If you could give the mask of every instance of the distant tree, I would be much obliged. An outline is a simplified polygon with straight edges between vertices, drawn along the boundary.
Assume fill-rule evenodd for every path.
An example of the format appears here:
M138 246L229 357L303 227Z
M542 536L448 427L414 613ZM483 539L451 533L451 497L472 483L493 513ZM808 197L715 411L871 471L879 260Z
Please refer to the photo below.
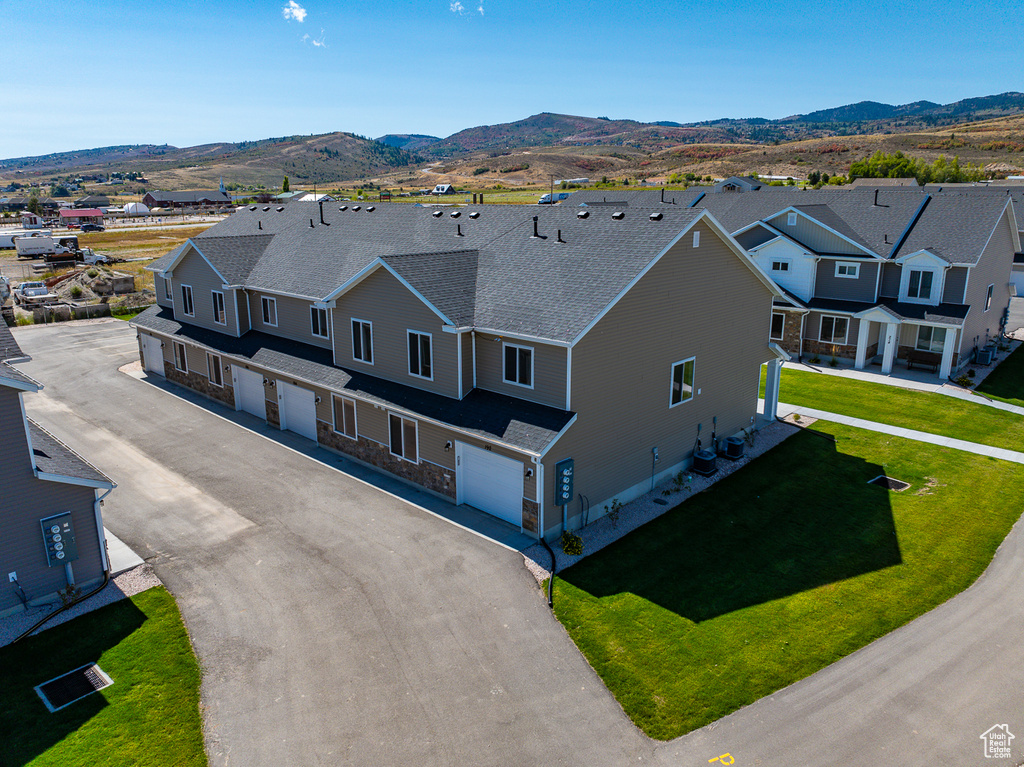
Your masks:
M38 197L32 196L29 200L27 206L27 210L30 212L38 215L41 214L41 209Z
M290 192L290 184L289 179L286 175L283 180L282 188L282 192L285 193Z
M820 181L824 184L830 183L829 182L829 174L827 173L822 173L821 176Z
M812 185L817 185L821 180L822 174L817 171L813 171L808 174L808 182Z
M70 197L70 192L66 187L62 185L58 185L51 188L51 196L55 198L60 197Z

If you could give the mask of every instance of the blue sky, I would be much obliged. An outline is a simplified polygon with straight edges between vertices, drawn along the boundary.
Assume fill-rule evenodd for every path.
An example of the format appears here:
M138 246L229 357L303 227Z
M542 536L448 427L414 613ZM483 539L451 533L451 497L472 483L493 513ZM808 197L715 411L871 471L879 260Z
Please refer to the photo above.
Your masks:
M166 143L178 146L344 130L374 137L388 133L421 133L445 136L467 127L517 120L542 111L594 116L687 122L722 117L779 117L863 100L902 103L924 99L938 102L1024 89L1019 60L1019 25L1010 22L1012 3L956 3L938 0L802 2L791 0L688 0L684 1L528 0L308 0L172 2L63 2L0 0L0 50L8 68L0 94L0 158L121 144Z

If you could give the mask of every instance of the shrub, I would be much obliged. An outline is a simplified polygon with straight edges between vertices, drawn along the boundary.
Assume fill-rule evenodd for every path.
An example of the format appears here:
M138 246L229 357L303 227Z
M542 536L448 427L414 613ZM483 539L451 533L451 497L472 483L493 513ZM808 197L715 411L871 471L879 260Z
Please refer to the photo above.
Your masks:
M962 374L955 379L955 383L965 388L970 388L972 384L971 378L966 375Z
M93 268L91 268L86 272L87 276L91 278L95 278L99 273L97 269Z
M478 167L473 171L473 175L476 176L489 172L490 169L486 167Z
M70 293L73 298L80 298L83 292L82 286L75 285L70 288Z
M608 506L603 507L607 516L611 521L613 526L617 526L620 511L624 506L617 498L613 498L610 509Z
M580 556L583 552L583 542L581 537L565 530L562 535L560 541L561 547L564 553L569 556Z

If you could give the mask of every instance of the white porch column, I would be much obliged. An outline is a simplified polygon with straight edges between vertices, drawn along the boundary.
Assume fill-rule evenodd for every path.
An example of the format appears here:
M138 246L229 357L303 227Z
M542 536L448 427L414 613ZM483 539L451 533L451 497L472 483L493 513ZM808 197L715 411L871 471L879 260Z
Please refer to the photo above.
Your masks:
M941 380L948 380L951 372L952 359L954 351L954 345L956 334L956 328L950 327L946 327L941 362L939 370L939 376Z
M897 350L899 333L899 325L896 323L886 323L882 368L881 369L882 374L887 375L891 373Z
M773 421L776 419L779 400L779 393L781 374L782 360L778 359L772 359L767 362L766 380L764 402L764 418L768 421Z
M870 322L862 317L859 321L859 328L857 342L855 361L855 369L864 369L866 366L866 352L869 329Z

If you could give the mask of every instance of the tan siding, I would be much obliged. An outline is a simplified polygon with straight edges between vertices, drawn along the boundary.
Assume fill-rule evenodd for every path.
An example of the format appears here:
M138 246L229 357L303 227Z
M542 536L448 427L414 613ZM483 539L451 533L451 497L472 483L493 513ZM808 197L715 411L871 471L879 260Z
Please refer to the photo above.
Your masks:
M1008 306L1010 297L1009 278L1012 267L1013 251L1009 214L1007 213L1000 221L977 265L971 269L968 284L968 303L972 306L965 323L960 353L965 356L975 345L983 346L988 338L994 337L999 331L999 322L1004 308ZM987 289L990 284L994 285L991 307L988 312L984 311Z
M659 472L690 457L700 422L706 446L712 430L712 418L717 415L719 436L724 437L750 425L756 410L760 365L772 356L767 348L772 300L768 288L701 222L701 247L693 250L690 236L684 238L573 348L572 403L579 419L545 457L544 528L550 530L560 519L550 496L555 463L569 455L576 459L576 488L593 502L595 514L600 512L601 504L634 485L651 479L653 447L659 448ZM695 397L675 407L669 408L671 365L695 356ZM713 286L729 285L727 296Z
M338 299L334 314L334 332L337 339L335 358L339 367L363 371L378 377L452 397L458 397L457 382L457 334L442 332L443 324L439 317L426 306L392 275L384 269L379 269ZM432 334L433 381L409 375L407 330ZM373 327L373 365L353 359L351 322L353 318L371 322Z
M767 222L784 234L804 244L817 253L854 254L864 255L864 251L853 245L841 237L825 229L820 225L798 215L796 224L792 227L787 224L788 214L784 213L779 216Z
M876 279L879 266L878 262L859 260L855 261L860 265L858 278L854 279L835 276L837 260L823 259L817 263L817 273L815 283L815 297L868 302L873 302L875 298Z
M561 408L565 408L567 349L535 342L527 342L495 335L478 333L476 341L477 355L477 387L522 399ZM534 388L504 382L503 352L505 343L533 348Z
M242 289L235 289L229 294L228 299L231 300L233 308L237 303L238 321L240 328L240 334L244 335L251 327L249 312L248 294Z
M462 341L462 368L463 372L462 391L463 397L473 389L474 385L473 373L474 359L474 335L470 332L466 332L461 335Z
M965 282L966 283L969 270L965 267L951 267L945 270L944 283L944 288L942 302L963 304Z
M253 292L249 294L249 308L252 318L252 329L281 337L287 338L323 348L331 348L331 340L318 338L312 335L310 309L312 301L282 296L267 295L276 300L278 327L265 325L262 320L261 293Z
M175 319L185 323L196 325L235 336L237 329L234 304L230 292L224 289L222 281L202 257L191 250L174 269L172 281L174 299ZM227 325L220 325L213 321L213 303L212 292L215 290L223 292ZM195 318L182 313L181 284L186 284L192 286Z

